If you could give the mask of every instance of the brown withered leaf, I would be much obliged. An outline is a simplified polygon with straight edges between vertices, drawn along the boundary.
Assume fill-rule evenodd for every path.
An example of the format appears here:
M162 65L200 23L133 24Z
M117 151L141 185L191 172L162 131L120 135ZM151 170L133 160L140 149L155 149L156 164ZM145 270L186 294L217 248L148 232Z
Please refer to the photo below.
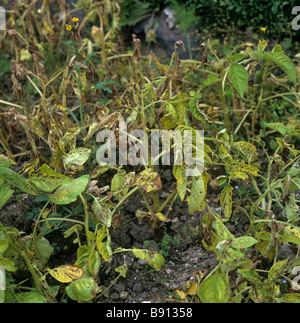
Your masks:
M121 213L119 212L113 216L112 219L112 223L114 228L118 229L120 227L121 217Z

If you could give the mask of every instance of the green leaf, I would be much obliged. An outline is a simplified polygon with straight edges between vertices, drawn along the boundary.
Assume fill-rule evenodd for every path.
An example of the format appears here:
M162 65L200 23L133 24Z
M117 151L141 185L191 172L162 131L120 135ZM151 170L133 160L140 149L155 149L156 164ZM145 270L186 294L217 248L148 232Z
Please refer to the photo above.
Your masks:
M278 279L283 272L287 269L286 267L287 261L288 263L289 259L288 257L287 259L280 261L274 264L273 265L270 269L268 275L268 281L274 281Z
M98 250L101 255L107 263L112 255L112 251L110 245L111 239L108 228L105 226L102 227L102 228L97 231L96 242Z
M223 189L221 193L220 200L221 205L225 213L225 217L224 219L225 221L229 220L230 217L232 212L232 195L233 187L229 184L227 184Z
M17 266L16 268L14 262L6 258L0 256L0 267L2 267L6 270L11 272L15 272L17 270Z
M91 153L91 150L90 149L79 147L81 148L77 148L68 153L63 159L65 167L69 167L78 168L78 167L83 165L89 158Z
M296 71L294 66L289 57L287 56L282 52L276 52L266 52L258 56L268 61L274 62L276 64L287 74L289 78L292 83L296 83Z
M0 186L0 208L5 204L12 195L14 192L14 190L10 189L10 184L5 184Z
M243 98L244 94L248 84L248 73L246 69L241 65L234 63L233 65L232 63L229 69L229 77L233 85L237 91L239 95Z
M7 248L8 248L9 244L7 239L0 239L0 253L4 253Z
M126 174L126 172L118 172L117 175L116 173L112 179L111 184L111 191L115 192L121 189L122 188L123 178Z
M219 75L215 74L210 74L207 78L203 83L201 87L203 88L207 86L209 86L217 82L219 77Z
M286 126L282 123L265 123L265 127L266 126L281 133L284 137L286 134L291 135L292 135L295 130L295 127L291 126Z
M232 241L231 246L238 249L243 248L248 248L257 243L258 241L254 238L250 236L244 236L236 238Z
M64 205L69 204L77 200L78 195L80 195L85 189L89 181L89 175L84 175L76 179L71 183L60 186L54 194L50 194L49 196L49 200L56 204L60 205Z
M83 226L79 224L76 224L66 230L64 233L64 238L68 238L69 237L74 233L78 233L82 231L83 230Z
M199 176L198 178L194 177L192 178L192 182L191 191L189 199L189 213L192 214L201 206L203 201L204 201L206 194L206 184L204 179L203 176Z
M43 296L36 292L24 292L26 293L22 293L18 294L18 298L21 304L22 303L47 303L47 301Z
M132 249L133 254L138 258L143 260L146 262L156 270L160 270L164 265L165 264L165 260L163 256L160 254L154 251L150 251L145 249L139 249L133 248L135 249Z
M173 174L177 181L177 190L181 200L182 201L184 200L186 193L187 186L187 182L188 178L185 173L185 167L181 165L174 165L173 168Z
M240 61L246 57L244 54L238 53L234 55L229 57L230 61L232 62L236 62Z
M50 192L54 190L56 188L64 184L66 184L72 182L72 180L66 176L63 175L56 172L50 168L45 164L39 168L37 172L33 173L30 177L26 182L33 186L37 187L40 191L41 190L45 192Z
M34 186L27 182L26 181L21 175L8 168L0 167L0 180L2 177L2 179L18 188L24 192L28 194L34 195L38 195L42 193L42 191L38 189Z
M68 296L73 300L78 301L82 301L86 302L94 298L99 290L98 286L95 282L93 278L89 277L84 277L72 282L67 286L66 291Z
M227 279L224 275L217 273L207 277L201 284L198 292L198 296L200 299L202 303L226 303L229 299L229 293L230 289L229 284Z
M293 243L299 245L300 245L300 238L292 234L284 234L280 236L281 243L282 242L286 242Z
M5 301L5 291L1 289L0 292L0 304L3 304Z
M53 252L54 252L54 248L52 247L50 243L46 238L42 237L35 241L34 240L34 244L36 251L36 257L37 259L36 264L37 264L39 269L41 270L44 268Z
M276 301L280 303L300 303L300 294L298 293L295 293L291 294L285 294L281 297L280 298L276 298Z
M248 269L239 269L238 272L239 275L244 279L248 281L252 284L256 285L260 285L262 282L260 275L256 272L252 270Z

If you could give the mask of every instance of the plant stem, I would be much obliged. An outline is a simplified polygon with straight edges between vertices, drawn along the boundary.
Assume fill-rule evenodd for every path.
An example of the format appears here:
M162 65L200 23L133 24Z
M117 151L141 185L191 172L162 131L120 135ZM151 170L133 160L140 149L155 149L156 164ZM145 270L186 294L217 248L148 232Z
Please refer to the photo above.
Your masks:
M48 219L41 220L40 223L47 221L63 221L75 223L80 224L83 226L85 226L85 223L81 221L71 219L61 218L46 218Z
M81 199L83 203L85 212L85 219L84 224L86 235L87 242L88 246L92 245L89 237L89 212L86 198L82 195L84 194L80 194Z
M36 236L36 233L39 222L40 224L40 219L44 212L50 201L47 201L47 202L44 206L42 210L40 212L37 220L35 224L32 236L33 236L32 240L31 241L30 248L31 248Z
M177 193L177 189L175 189L168 197L161 206L157 209L157 213L163 212L162 211L172 199Z
M267 194L273 190L276 186L282 182L282 179L280 179L270 185L269 187L259 198L251 207L250 221L250 225L247 231L246 235L249 235L254 225L255 221L254 216L254 212L257 205L263 199L264 199Z
M112 217L117 210L123 203L126 199L138 190L140 188L137 186L133 189L124 197L123 198L115 207L111 213L110 217L111 216Z
M229 110L226 105L226 102L224 92L224 83L228 72L226 71L225 73L223 68L222 66L222 76L219 82L219 87L221 103L223 111L224 122L224 126L227 130L229 133L230 127Z

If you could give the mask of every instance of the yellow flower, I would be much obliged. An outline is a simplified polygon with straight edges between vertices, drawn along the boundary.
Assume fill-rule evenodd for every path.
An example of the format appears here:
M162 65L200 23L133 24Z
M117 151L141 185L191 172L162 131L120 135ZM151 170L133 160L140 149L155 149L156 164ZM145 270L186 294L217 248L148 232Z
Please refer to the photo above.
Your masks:
M66 25L66 30L71 31L73 27L71 26L73 25Z
M264 32L262 33L266 33L266 31L268 35L269 31L267 28L263 27L259 29L262 31Z
M79 21L80 20L76 17L73 17L72 21L73 19L73 23L74 21L75 23Z

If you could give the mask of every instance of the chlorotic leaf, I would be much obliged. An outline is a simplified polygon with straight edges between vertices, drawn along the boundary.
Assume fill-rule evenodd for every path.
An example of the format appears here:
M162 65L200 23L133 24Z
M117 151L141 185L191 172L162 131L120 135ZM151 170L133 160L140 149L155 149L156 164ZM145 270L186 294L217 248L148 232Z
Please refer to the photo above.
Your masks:
M162 186L160 176L157 172L153 172L150 168L148 169L147 169L138 174L135 179L136 180L136 184L148 193L150 192L157 191L161 190Z
M133 248L135 249L132 249L133 254L138 258L143 260L152 267L156 270L160 270L164 265L165 261L164 257L160 254L154 251L150 251L145 249L139 249Z
M5 204L12 195L14 192L14 190L10 189L10 184L5 184L0 186L0 208Z
M96 250L92 250L89 256L89 269L90 273L94 276L98 274L100 268L101 262L101 258L100 253Z
M231 164L233 162L233 158L232 157L228 152L226 148L221 144L219 148L219 153L220 157L222 160L223 161L227 164L227 163Z
M115 271L121 274L122 277L126 278L126 273L127 275L128 268L126 264L124 264L120 266L116 268L115 267Z
M95 282L93 278L89 277L84 277L82 278L77 280L68 285L66 289L67 295L72 299L76 301L80 301L87 302L95 297L98 292L99 292L99 288L98 286Z
M98 219L102 222L105 226L110 227L112 222L111 212L106 208L101 205L98 200L94 197L94 200L91 207L92 211L97 218Z
M50 192L54 190L56 188L64 184L66 184L72 182L72 180L66 176L63 175L56 172L50 168L45 164L39 168L37 172L31 174L30 178L26 181L28 183L32 185L45 192Z
M38 195L43 192L31 184L27 182L25 178L19 174L8 168L0 167L0 179L4 179L7 182L13 185L24 192L31 195Z
M14 262L8 259L1 256L0 257L0 267L2 267L6 270L12 272L14 272L19 268L15 267L15 266Z
M205 180L203 176L199 176L197 180L194 176L192 179L191 193L189 199L189 213L192 214L197 210L198 210L206 196L206 184Z
M244 180L249 178L247 174L244 172L234 171L236 172L234 172L230 175L231 179L235 180L239 179L243 179Z
M248 269L239 269L238 272L239 275L244 279L255 285L260 285L262 282L262 280L259 274L256 272L252 270Z
M87 148L79 147L81 148L77 148L68 153L63 159L65 167L73 167L75 168L81 166L89 159L91 152L91 150Z
M217 273L212 275L211 275L204 279L200 286L198 293L198 297L199 297L202 303L226 303L229 299L229 291L230 289L229 284L225 276L221 274Z
M232 212L232 195L233 187L229 184L227 184L222 190L220 199L221 205L225 213L225 217L224 220L228 221L230 217Z
M281 261L275 263L270 269L268 275L268 279L271 283L273 280L273 282L280 277L280 276L283 272L283 271L287 269L286 265L289 260L289 258L288 258Z
M75 201L76 201L77 197L84 191L89 181L89 175L83 175L70 183L60 186L54 194L49 195L49 200L56 204L60 205L64 205L69 204Z
M0 166L3 162L5 164L7 163L9 165L17 165L17 163L13 161L13 160L6 156L2 154L0 154Z
M84 273L83 269L80 267L76 265L62 265L52 269L48 269L49 274L57 280L62 283L69 283L82 277Z
M26 293L22 293L18 294L18 298L21 304L22 303L47 303L47 301L43 296L36 292L24 292Z
M111 238L107 227L105 226L102 227L102 228L97 231L96 242L98 250L101 255L106 262L108 262L112 254L112 251L110 246Z
M257 243L258 241L254 238L250 236L244 236L236 238L232 241L231 246L232 247L239 249L244 248L248 248Z

